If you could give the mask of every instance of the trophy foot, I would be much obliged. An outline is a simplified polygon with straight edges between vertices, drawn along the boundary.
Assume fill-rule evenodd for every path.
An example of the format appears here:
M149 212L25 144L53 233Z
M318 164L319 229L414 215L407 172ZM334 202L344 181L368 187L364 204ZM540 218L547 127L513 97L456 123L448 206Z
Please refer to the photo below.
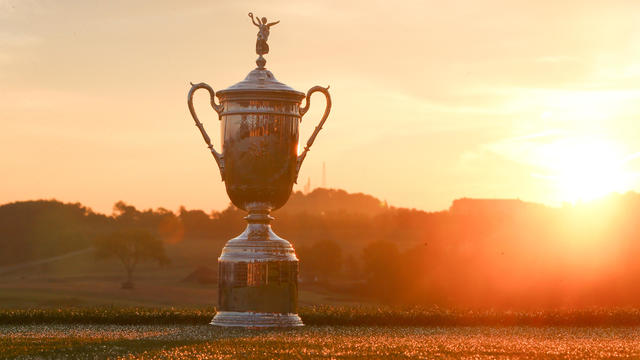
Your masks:
M211 322L211 325L227 327L299 327L304 325L301 319L297 314L291 313L282 314L278 313L239 312L229 311L220 311L215 316Z

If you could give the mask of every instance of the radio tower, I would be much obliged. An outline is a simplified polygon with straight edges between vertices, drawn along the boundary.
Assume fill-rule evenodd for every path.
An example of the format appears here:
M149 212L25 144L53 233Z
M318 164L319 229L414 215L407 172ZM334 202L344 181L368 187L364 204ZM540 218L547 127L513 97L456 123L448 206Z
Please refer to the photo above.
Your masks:
M322 173L322 188L326 188L326 166L325 162L323 162Z
M310 193L311 189L310 177L308 177L308 180L305 186L304 187L304 193L306 194Z

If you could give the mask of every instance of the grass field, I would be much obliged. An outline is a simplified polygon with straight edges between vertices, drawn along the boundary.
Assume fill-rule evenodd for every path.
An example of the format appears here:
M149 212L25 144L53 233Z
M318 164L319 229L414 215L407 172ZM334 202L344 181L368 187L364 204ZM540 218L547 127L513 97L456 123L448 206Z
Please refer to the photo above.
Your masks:
M485 310L452 310L437 308L415 308L380 306L313 306L300 308L299 313L305 324L317 326L327 325L338 326L417 326L434 327L489 326L513 327L518 326L541 327L607 327L640 326L640 311L636 309L553 310L530 312L495 311ZM106 307L53 307L22 309L0 309L0 325L53 324L97 324L120 325L207 325L215 314L215 307L191 308L134 307L108 306Z
M292 359L306 358L351 359L470 358L479 359L514 358L538 359L585 358L640 358L640 329L632 327L385 327L337 326L313 326L284 330L225 329L206 325L141 325L135 326L113 325L4 325L0 327L0 347L7 358L58 358L191 359L271 359L275 358Z
M307 326L293 329L244 329L215 327L207 324L214 315L214 309L116 307L84 308L0 309L0 358L45 358L94 359L99 358L148 359L275 359L323 358L330 359L367 359L460 358L487 359L509 358L548 359L639 358L640 351L640 317L635 310L554 311L521 313L484 311L480 312L374 307L337 307L322 306L301 308L300 313Z
M0 273L0 308L81 307L108 306L126 307L139 306L159 308L174 307L211 307L217 303L217 284L201 284L183 280L198 267L204 265L216 269L219 252L205 252L200 247L189 243L174 244L170 249L172 263L166 267L160 267L151 263L142 263L137 267L134 276L135 290L124 290L119 287L125 276L124 268L117 260L96 261L93 255L84 254L7 273ZM300 283L299 302L302 306L321 305L352 305L371 302L370 300L350 297L344 294L328 291L320 285Z
M300 314L307 326L303 328L261 330L220 328L207 325L214 315L217 296L216 285L182 281L196 266L177 257L169 268L159 268L146 263L136 271L136 289L120 290L123 274L119 264L112 262L95 262L92 257L80 256L16 272L0 274L0 358L36 358L211 359L237 359L310 358L341 359L470 358L477 359L520 358L535 359L640 357L640 311L635 309L600 309L523 312L454 310L438 308L402 308L383 306L369 300L350 297L313 284L300 284ZM216 263L212 255L201 260L198 264Z

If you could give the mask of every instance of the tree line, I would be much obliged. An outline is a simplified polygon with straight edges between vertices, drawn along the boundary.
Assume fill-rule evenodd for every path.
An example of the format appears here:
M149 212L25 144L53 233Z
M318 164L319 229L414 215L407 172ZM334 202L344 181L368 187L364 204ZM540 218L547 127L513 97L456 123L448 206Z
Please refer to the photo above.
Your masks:
M640 254L640 229L637 218L640 213L640 195L633 193L614 195L590 203L552 207L517 200L481 199L457 199L448 210L434 212L392 207L371 196L330 189L317 189L310 194L294 193L286 206L274 213L273 231L294 244L301 263L300 272L302 285L324 286L342 292L392 303L471 307L524 308L575 306L640 305L640 290L636 290L640 272L636 259ZM0 206L0 266L56 255L90 246L101 236L131 228L145 229L168 245L168 258L172 257L171 249L186 243L209 254L218 254L227 240L239 234L245 228L244 213L232 206L220 211L207 212L182 208L175 212L160 208L141 210L123 202L116 203L112 215L99 214L80 204L66 204L51 200L18 202Z

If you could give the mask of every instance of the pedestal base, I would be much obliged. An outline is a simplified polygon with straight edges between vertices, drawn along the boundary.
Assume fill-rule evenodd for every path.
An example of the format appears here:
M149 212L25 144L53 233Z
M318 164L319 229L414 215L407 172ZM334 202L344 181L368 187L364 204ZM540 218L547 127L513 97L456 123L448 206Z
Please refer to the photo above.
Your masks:
M210 323L212 325L228 327L293 327L304 326L304 325L300 317L296 314L267 313L245 312L219 311Z
M298 259L292 246L288 241L277 236L271 229L269 222L272 218L268 214L268 207L255 205L258 209L251 209L246 219L249 224L243 233L227 242L218 261L219 268L218 277L218 312L210 324L220 326L247 327L283 327L304 326L297 313L298 293Z

